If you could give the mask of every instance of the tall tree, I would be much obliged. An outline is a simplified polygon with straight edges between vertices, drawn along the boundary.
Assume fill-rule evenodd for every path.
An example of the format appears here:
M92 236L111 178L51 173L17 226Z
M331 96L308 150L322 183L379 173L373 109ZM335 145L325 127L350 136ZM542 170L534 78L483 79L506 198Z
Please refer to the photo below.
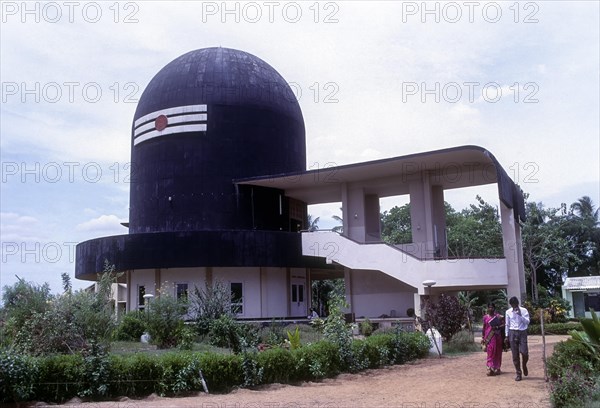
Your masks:
M317 231L319 228L318 224L320 220L320 217L317 217L313 219L313 215L309 214L307 216L307 226L309 231L314 232L312 231Z
M578 262L571 249L569 242L562 234L565 221L565 214L564 209L550 208L545 208L542 203L528 202L526 206L526 213L527 219L522 228L522 242L524 262L527 276L531 284L531 295L534 302L538 302L538 280L545 280L545 286L554 289L562 284L562 277L571 262Z
M447 232L448 252L450 256L461 258L474 257L488 257L503 256L502 236L500 220L497 208L487 202L478 195L476 197L477 204L470 204L469 208L464 209L459 213L453 210L451 206L446 203L446 214Z
M383 241L392 244L407 244L412 242L412 237L410 211L410 204L406 204L400 207L396 206L387 211L384 211L380 216L382 227L381 236Z
M563 228L565 237L570 243L572 247L572 251L577 255L578 262L570 264L568 270L569 276L579 276L600 275L600 211L594 204L589 196L584 196L571 205L567 220Z
M451 205L445 202L445 206L447 233L448 252L450 256L459 258L476 257L502 256L503 252L501 226L497 209L477 195L477 204L471 204L469 208L463 209L460 213L453 209ZM410 212L410 203L400 207L395 207L381 214L382 230L382 239L386 242L392 244L404 244L412 242L412 236Z
M332 231L337 232L341 234L343 234L343 218L337 215L333 215L332 218L340 224L338 225L333 227L332 230ZM342 212L342 208L340 208L341 213Z

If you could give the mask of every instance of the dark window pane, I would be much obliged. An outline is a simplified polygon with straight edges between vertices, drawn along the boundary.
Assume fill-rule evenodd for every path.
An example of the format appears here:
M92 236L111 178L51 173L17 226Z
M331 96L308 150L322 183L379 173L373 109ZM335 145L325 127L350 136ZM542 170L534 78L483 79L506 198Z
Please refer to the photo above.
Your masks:
M176 298L179 300L183 299L187 299L188 295L188 286L187 282L182 284L177 284L176 287Z
M302 303L303 301L304 303L304 285L298 285L298 296L299 300L298 301Z
M292 302L297 302L297 285L292 284Z
M138 305L140 306L144 306L145 302L144 296L145 294L145 286L141 285L139 285L138 288Z
M599 311L600 309L600 294L598 293L584 293L585 310L586 312L590 310L590 308L596 310L594 311Z
M231 294L231 312L234 314L243 314L243 284L238 282L233 282L230 284Z

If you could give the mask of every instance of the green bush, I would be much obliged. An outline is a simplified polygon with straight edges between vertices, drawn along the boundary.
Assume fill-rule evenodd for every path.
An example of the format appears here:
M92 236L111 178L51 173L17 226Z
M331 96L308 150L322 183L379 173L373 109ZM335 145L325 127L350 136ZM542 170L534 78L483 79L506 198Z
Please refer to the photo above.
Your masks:
M39 380L39 369L34 358L8 351L2 351L0 354L0 402L21 401L26 401L35 398L35 385Z
M69 355L52 355L45 357L40 357L36 359L39 367L39 376L36 390L35 399L48 402L63 402L78 395L82 387L82 375L84 372L84 357L80 354L71 354Z
M175 347L179 344L184 325L183 318L187 311L187 303L179 300L164 292L161 296L153 300L149 306L147 328L151 338L151 342L161 348L171 348Z
M123 316L115 331L114 338L119 341L140 341L141 336L147 329L147 316L144 315L142 311L135 310L127 313Z
M203 390L199 374L201 370L210 392L223 392L235 387L277 382L285 383L320 379L334 376L348 369L336 345L328 341L320 341L292 350L277 348L258 353L250 348L244 348L241 355L188 352L170 352L154 355L139 353L124 355L107 355L101 347L92 346L90 350L84 353L30 357L18 355L13 352L0 352L0 393L3 402L31 400L40 400L48 402L63 402L76 396L88 398L94 400L120 396L139 397L155 393L162 395L177 395ZM429 340L421 333L408 333L399 331L394 334L374 335L364 340L354 340L350 346L356 364L362 367L378 367L396 362L404 362L426 355L429 348Z
M286 337L284 330L282 325L274 321L272 321L268 326L264 327L259 330L260 342L272 346L279 346L283 344Z
M563 377L567 373L575 369L583 373L584 375L591 376L595 373L600 373L600 364L597 363L597 360L592 359L588 348L583 344L572 339L561 342L555 345L553 353L547 360L548 370L548 374L552 380Z
M263 381L265 383L288 383L294 372L296 362L292 353L285 349L277 347L272 349L266 350L258 354L257 359L260 366L264 368Z
M210 331L211 322L222 316L234 317L231 310L231 298L232 294L228 284L218 280L214 282L205 281L204 287L199 288L195 286L190 299L190 310L195 317L195 324L198 334L202 336L208 335Z
M203 375L207 383L210 392L223 392L228 391L232 388L239 385L243 382L242 373L241 358L237 355L227 355L208 353L204 353L199 356Z
M293 351L292 354L295 360L296 369L292 372L291 381L307 381L320 379L334 376L342 372L342 362L340 359L339 349L333 343L326 341L320 341L320 342L309 344Z
M578 371L570 371L565 373L562 377L551 383L551 393L550 397L553 404L554 408L565 408L582 407L584 401L591 397L596 390L595 388L596 382Z
M223 347L230 348L234 353L238 354L246 347L256 347L260 340L258 328L254 325L241 323L238 322L230 316L224 315L214 320L210 323L209 340L210 344L219 347Z
M479 345L474 342L472 334L467 330L463 330L458 333L448 342L443 345L443 350L445 354L459 353L472 352L480 351L481 349Z
M572 322L568 323L552 323L544 324L544 331L546 335L567 335L570 331L575 330L582 330L582 326L579 322L575 323ZM528 334L533 335L541 335L541 324L531 324L528 328Z
M370 336L373 332L373 326L368 318L365 318L359 325L359 329L361 334L366 337Z
M393 342L393 335L386 335L382 333L378 334L374 334L365 340L368 347L366 351L369 361L369 367L372 368L389 365L393 363L394 356L392 351L394 343Z
M583 343L572 339L556 344L552 355L548 360L548 373L552 381L551 386L551 399L556 408L576 406L586 400L592 398L599 375L600 371L600 360L593 358L589 348Z
M429 339L423 332L404 332L398 326L393 334L379 334L370 337L383 336L382 342L389 342L389 360L395 364L402 364L406 362L425 357L428 353L431 346Z
M100 275L96 292L92 293L80 290L72 293L68 275L62 275L66 290L62 295L50 296L48 284L41 286L21 280L11 287L4 287L4 297L5 305L2 309L0 319L6 320L6 327L2 330L9 339L10 347L19 353L26 353L34 355L41 355L55 353L71 353L89 348L92 343L108 343L115 324L112 310L111 285L118 277L113 267L105 263L104 272Z

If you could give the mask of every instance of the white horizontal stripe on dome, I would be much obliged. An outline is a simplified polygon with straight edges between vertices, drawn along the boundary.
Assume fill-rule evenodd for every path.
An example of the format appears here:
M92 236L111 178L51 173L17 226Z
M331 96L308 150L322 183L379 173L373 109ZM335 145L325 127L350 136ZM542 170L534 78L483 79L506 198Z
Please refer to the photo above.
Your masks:
M158 137L164 136L169 134L180 133L192 132L207 131L207 124L193 124L191 125L185 125L170 127L165 128L163 131L156 131L149 132L141 136L134 139L134 146L145 141Z
M207 104L201 104L199 105L189 105L177 107L169 108L153 112L143 116L134 122L134 128L137 128L139 125L152 120L161 115L170 116L168 115L185 114L192 113L207 112Z
M171 117L167 116L168 120L168 126L171 127L171 125L193 122L207 121L207 114L205 113L200 114L194 113L192 114L185 114ZM134 129L134 138L147 131L155 129L155 124L153 120Z

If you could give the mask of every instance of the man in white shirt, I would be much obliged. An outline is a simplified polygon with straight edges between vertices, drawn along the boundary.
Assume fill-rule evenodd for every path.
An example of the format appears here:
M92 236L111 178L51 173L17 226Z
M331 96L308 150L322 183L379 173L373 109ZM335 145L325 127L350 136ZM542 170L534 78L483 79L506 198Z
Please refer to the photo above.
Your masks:
M516 371L515 381L521 381L523 375L528 376L528 371L527 367L528 355L527 330L530 320L529 314L526 308L519 307L519 301L516 297L512 297L509 301L510 307L505 314L505 324L506 342L510 345L513 361ZM522 366L523 370L521 372L521 367L519 354L522 354Z

